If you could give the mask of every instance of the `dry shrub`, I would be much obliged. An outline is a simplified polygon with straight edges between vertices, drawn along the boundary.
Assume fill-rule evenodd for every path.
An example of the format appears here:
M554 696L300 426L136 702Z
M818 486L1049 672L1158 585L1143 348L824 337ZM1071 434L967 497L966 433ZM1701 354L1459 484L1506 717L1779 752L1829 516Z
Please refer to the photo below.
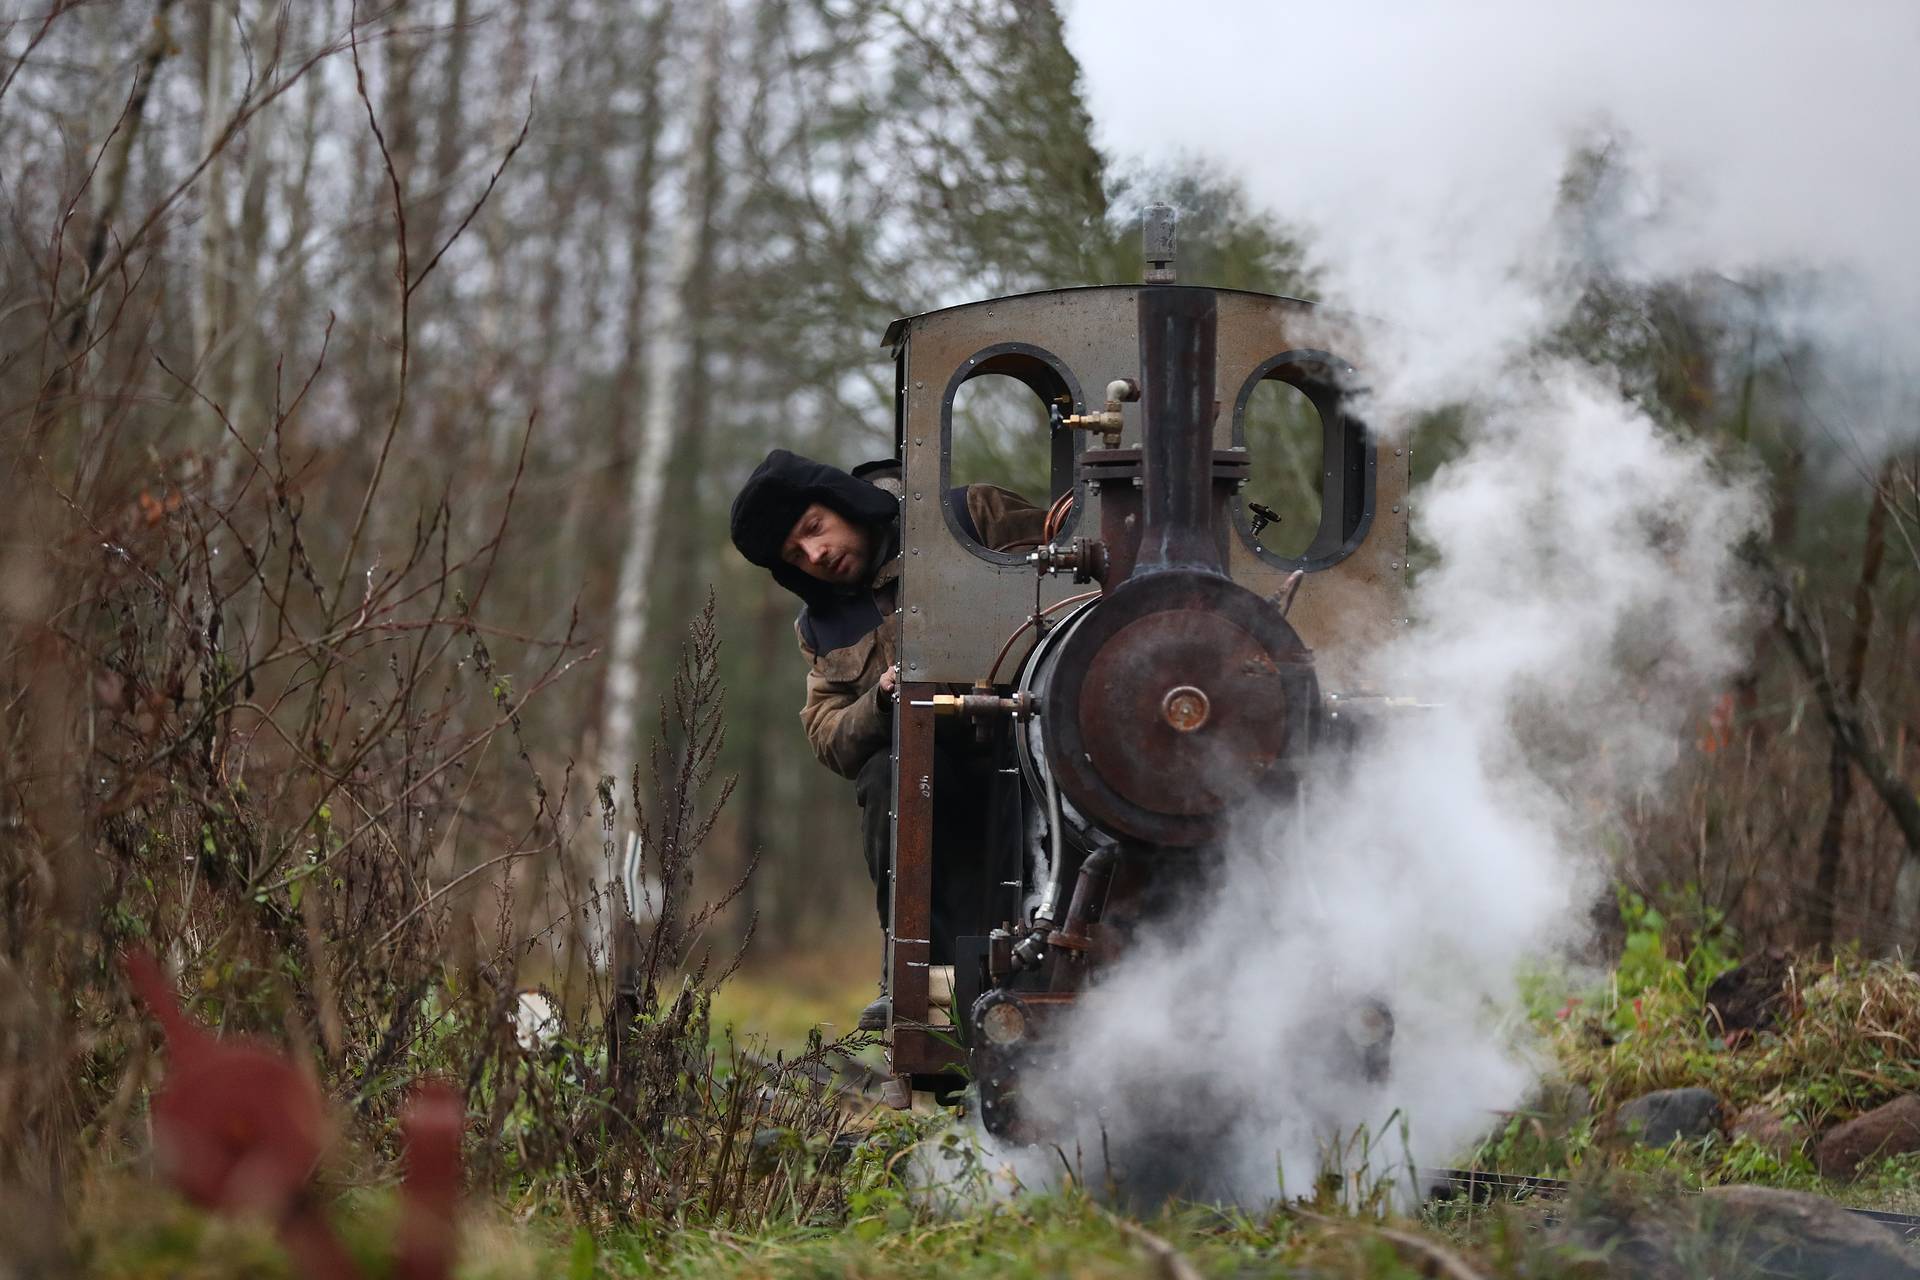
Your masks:
M1734 1110L1759 1102L1798 1116L1813 1131L1920 1089L1920 975L1900 961L1865 958L1850 949L1829 960L1801 955L1791 966L1776 1027L1756 1033L1721 1037L1688 982L1659 982L1632 997L1627 1008L1601 1006L1565 1020L1557 1048L1570 1077L1589 1087L1600 1104L1618 1103L1653 1089L1693 1086L1711 1088Z
M295 482L268 449L228 495L216 497L191 459L97 519L71 504L42 564L45 610L9 621L1 670L11 714L0 782L7 832L0 874L0 1182L57 1198L81 1174L140 1155L138 1108L157 1071L147 1026L129 1005L116 959L137 941L166 956L193 1013L218 1029L283 1043L313 1067L361 1149L384 1149L405 1083L428 1072L462 1083L472 1124L470 1163L483 1182L509 1192L546 1188L587 1216L750 1223L771 1214L814 1214L834 1200L826 1149L845 1121L828 1090L807 1078L851 1045L820 1045L800 1063L767 1063L712 1048L707 1004L738 958L711 956L704 930L740 885L712 904L692 898L693 869L732 783L713 778L723 727L712 604L696 619L662 712L650 776L629 779L638 829L629 833L604 782L600 857L588 855L570 813L571 766L550 767L520 735L524 708L590 655L572 630L543 641L489 626L482 611L516 495L502 494L492 534L465 555L453 545L453 511L444 499L420 515L409 538L358 573L329 572L309 558ZM768 1125L795 1133L800 1157L749 1169L752 1133ZM542 984L553 1015L530 1028L520 1006L529 981ZM623 884L658 886L629 903Z

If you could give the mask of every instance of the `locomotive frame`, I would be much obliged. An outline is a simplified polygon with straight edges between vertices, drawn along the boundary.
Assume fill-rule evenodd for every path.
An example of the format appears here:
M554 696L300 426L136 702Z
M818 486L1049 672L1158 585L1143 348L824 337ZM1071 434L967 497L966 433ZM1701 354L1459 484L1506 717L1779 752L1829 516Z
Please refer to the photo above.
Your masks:
M1354 411L1356 334L1342 318L1303 300L1242 291L1153 283L1067 288L990 299L899 319L884 335L896 365L896 451L902 475L902 565L898 602L900 685L895 701L891 928L887 938L890 1101L905 1106L913 1089L950 1090L962 1084L973 1033L968 1014L988 988L993 961L1021 934L1020 905L1042 889L1028 877L1027 843L1051 839L1057 891L1062 847L1058 798L1033 836L1036 797L1022 724L1047 711L1020 690L1019 634L1033 633L1035 650L1054 629L1096 614L1135 573L1140 523L1165 496L1169 473L1192 493L1226 493L1243 485L1250 448L1244 419L1254 391L1269 378L1302 390L1322 424L1321 521L1303 556L1286 558L1264 547L1244 501L1217 499L1212 518L1195 517L1213 544L1190 549L1242 593L1219 587L1219 599L1263 598L1295 630L1328 693L1294 697L1299 733L1324 733L1331 706L1354 695L1359 661L1404 623L1408 466L1406 443L1376 439ZM954 396L969 379L992 372L1015 377L1052 408L1052 501L1072 492L1071 511L1051 544L1031 554L997 552L973 543L950 504ZM1013 847L978 851L999 915L962 939L950 988L951 1025L938 1023L931 952L932 850L936 713L971 712L1022 819L1002 828ZM1142 327L1187 315L1207 329L1211 368L1185 368ZM1182 413L1161 391L1211 398L1213 411ZM1029 1004L1059 1006L1073 993L1031 991ZM1118 431L1096 449L1078 424ZM1200 465L1211 475L1178 478ZM1102 405L1099 388L1121 393Z

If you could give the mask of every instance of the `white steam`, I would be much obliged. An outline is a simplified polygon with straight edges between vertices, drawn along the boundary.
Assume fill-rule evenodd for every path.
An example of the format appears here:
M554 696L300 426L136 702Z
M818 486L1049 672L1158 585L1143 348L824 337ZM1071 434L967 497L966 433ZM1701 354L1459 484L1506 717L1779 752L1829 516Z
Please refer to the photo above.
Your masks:
M1067 1135L1084 1152L1112 1151L1115 1180L1147 1195L1174 1189L1250 1202L1308 1188L1326 1163L1405 1186L1406 1163L1443 1164L1523 1096L1534 1075L1518 1021L1516 982L1528 964L1567 949L1600 882L1590 836L1608 801L1663 774L1701 694L1737 668L1741 608L1733 546L1756 526L1758 507L1747 490L1719 480L1709 459L1571 372L1484 407L1479 449L1442 472L1425 494L1426 526L1448 556L1420 585L1414 628L1377 662L1376 687L1433 705L1391 712L1389 726L1361 753L1313 782L1303 810L1260 815L1235 835L1218 888L1158 944L1130 957L1085 1003L1027 1096L1033 1114L1070 1118ZM1372 1082L1347 1042L1371 1001L1384 1002L1396 1023L1387 1075ZM1372 1149L1362 1160L1351 1147L1363 1132Z
M1392 2L1307 6L1224 0L1175 12L1148 0L1080 0L1069 8L1068 41L1086 69L1086 88L1102 145L1115 155L1161 161L1196 153L1245 182L1254 199L1305 229L1334 301L1382 317L1407 336L1392 370L1414 400L1454 396L1490 375L1557 315L1559 301L1542 277L1571 251L1639 281L1694 272L1806 271L1827 285L1781 320L1793 331L1842 338L1886 369L1911 375L1920 326L1920 259L1914 254L1920 179L1920 9L1906 0L1859 0L1832 11L1785 0L1611 0L1576 6L1497 0L1420 7ZM1624 151L1634 173L1571 245L1556 224L1571 149L1596 144ZM1910 439L1920 425L1897 417L1844 423L1838 429Z
M1594 373L1541 351L1594 271L1628 284L1721 277L1729 300L1765 298L1755 329L1779 350L1807 353L1799 412L1852 470L1920 430L1912 392L1920 303L1912 215L1920 205L1920 9L1867 2L1836 12L1748 3L1343 7L1221 3L1172 14L1160 4L1082 1L1069 24L1105 146L1154 161L1203 152L1304 232L1330 302L1384 322L1367 350L1373 421L1400 424L1445 401L1469 404L1465 446L1415 498L1415 529L1433 550L1402 639L1373 659L1373 686L1435 705L1401 713L1345 771L1314 781L1305 814L1265 814L1237 834L1219 890L1083 1001L1056 1060L1029 1085L1028 1109L1081 1120L1064 1136L1088 1154L1109 1143L1119 1175L1146 1192L1177 1186L1250 1200L1306 1189L1332 1141L1371 1131L1375 1175L1402 1159L1444 1162L1524 1095L1535 1073L1515 1009L1523 969L1575 946L1605 870L1596 835L1622 797L1660 784L1710 699L1740 667L1749 620L1735 548L1761 525L1763 501L1741 467L1669 432ZM1386 1078L1369 1082L1340 1033L1375 999L1397 1024ZM1612 186L1569 218L1565 185L1577 152L1620 149ZM1408 1126L1411 1151L1385 1123L1397 1111Z

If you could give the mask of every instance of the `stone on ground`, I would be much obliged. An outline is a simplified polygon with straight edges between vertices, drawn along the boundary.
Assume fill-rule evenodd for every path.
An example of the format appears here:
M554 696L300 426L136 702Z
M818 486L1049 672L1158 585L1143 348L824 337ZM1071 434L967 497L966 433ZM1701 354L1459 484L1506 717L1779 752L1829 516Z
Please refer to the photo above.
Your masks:
M1720 1098L1709 1089L1690 1087L1654 1091L1622 1104L1614 1116L1614 1131L1622 1137L1645 1146L1666 1147L1676 1140L1691 1141L1719 1131L1723 1110Z
M1823 1176L1843 1179L1857 1177L1864 1166L1875 1160L1920 1149L1920 1095L1906 1095L1835 1127L1822 1137L1816 1150L1816 1166Z
M1708 988L1705 999L1710 1028L1717 1035L1728 1036L1741 1032L1757 1032L1775 1027L1786 1004L1786 990L1792 967L1791 956L1782 948L1770 948L1750 956L1739 965L1716 978Z
M1778 1280L1920 1280L1920 1275L1894 1231L1814 1194L1753 1186L1715 1187L1698 1196L1591 1203L1577 1210L1562 1230L1565 1238L1590 1258L1604 1259L1600 1274L1625 1280L1690 1280L1710 1276L1762 1276Z
M1728 1135L1735 1140L1743 1139L1772 1155L1784 1165L1802 1148L1806 1137L1805 1128L1798 1119L1765 1105L1749 1106L1732 1120Z

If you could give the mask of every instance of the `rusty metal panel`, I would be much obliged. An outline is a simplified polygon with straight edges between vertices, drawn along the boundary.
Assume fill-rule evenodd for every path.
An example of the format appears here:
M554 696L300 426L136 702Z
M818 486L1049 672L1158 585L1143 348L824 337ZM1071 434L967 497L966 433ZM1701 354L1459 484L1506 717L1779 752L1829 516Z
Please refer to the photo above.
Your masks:
M966 545L947 522L941 496L952 482L947 447L953 396L959 385L998 353L1014 348L1043 354L1064 373L1075 414L1098 404L1108 380L1134 375L1133 287L1060 291L978 303L915 319L906 331L903 532L902 674L910 679L966 684L983 675L1006 639L1033 611L1037 576L1018 556L989 555ZM1078 489L1072 529L1088 532L1098 526L1097 504ZM1077 590L1068 578L1056 576L1038 584L1042 604L1063 599ZM1051 495L1027 493L1028 499L1044 506Z
M953 1039L955 1032L951 1027L935 1031L922 1028L897 1027L893 1033L890 1049L890 1067L896 1074L919 1076L950 1073L958 1070L965 1064L965 1053Z
M1363 538L1349 554L1328 566L1308 570L1287 618L1315 654L1323 688L1348 688L1362 660L1401 627L1406 608L1407 484L1406 441L1375 440L1372 446L1372 514ZM1234 409L1250 378L1273 357L1289 351L1323 351L1359 367L1363 384L1366 366L1357 336L1339 317L1294 300L1233 293L1220 294L1217 393L1223 407L1215 426L1216 448L1232 448L1235 434ZM1279 590L1294 566L1274 563L1262 555L1244 523L1236 522L1229 558L1229 575L1238 583L1266 597Z
M895 699L896 741L893 797L894 833L891 884L891 932L888 939L888 984L895 1024L925 1024L930 1020L929 977L931 926L934 720L930 708L913 706L935 692L924 684L902 682ZM897 1032L894 1043L896 1073L909 1070L897 1061L900 1040Z
M904 496L901 655L906 680L966 684L984 674L1005 640L1032 613L1036 576L1018 557L989 555L966 545L947 520L941 498L951 481L946 445L953 392L970 373L1010 349L1042 351L1064 373L1078 413L1099 407L1109 380L1138 377L1137 286L1118 285L1061 290L989 300L916 317L889 330L890 339L904 344L901 371ZM1288 618L1321 661L1324 679L1334 689L1349 683L1356 660L1393 634L1404 614L1407 518L1405 442L1383 441L1373 447L1373 505L1365 535L1346 557L1307 572ZM1215 385L1221 408L1214 425L1215 448L1233 449L1238 394L1263 364L1286 352L1321 351L1365 369L1358 343L1337 316L1296 300L1216 289L1219 312ZM1293 567L1265 559L1242 523L1229 538L1228 572L1238 583L1265 596L1277 591ZM1098 501L1080 488L1073 530L1089 534L1099 528ZM1080 590L1063 575L1038 583L1045 604ZM1139 444L1139 405L1126 404L1123 448Z

